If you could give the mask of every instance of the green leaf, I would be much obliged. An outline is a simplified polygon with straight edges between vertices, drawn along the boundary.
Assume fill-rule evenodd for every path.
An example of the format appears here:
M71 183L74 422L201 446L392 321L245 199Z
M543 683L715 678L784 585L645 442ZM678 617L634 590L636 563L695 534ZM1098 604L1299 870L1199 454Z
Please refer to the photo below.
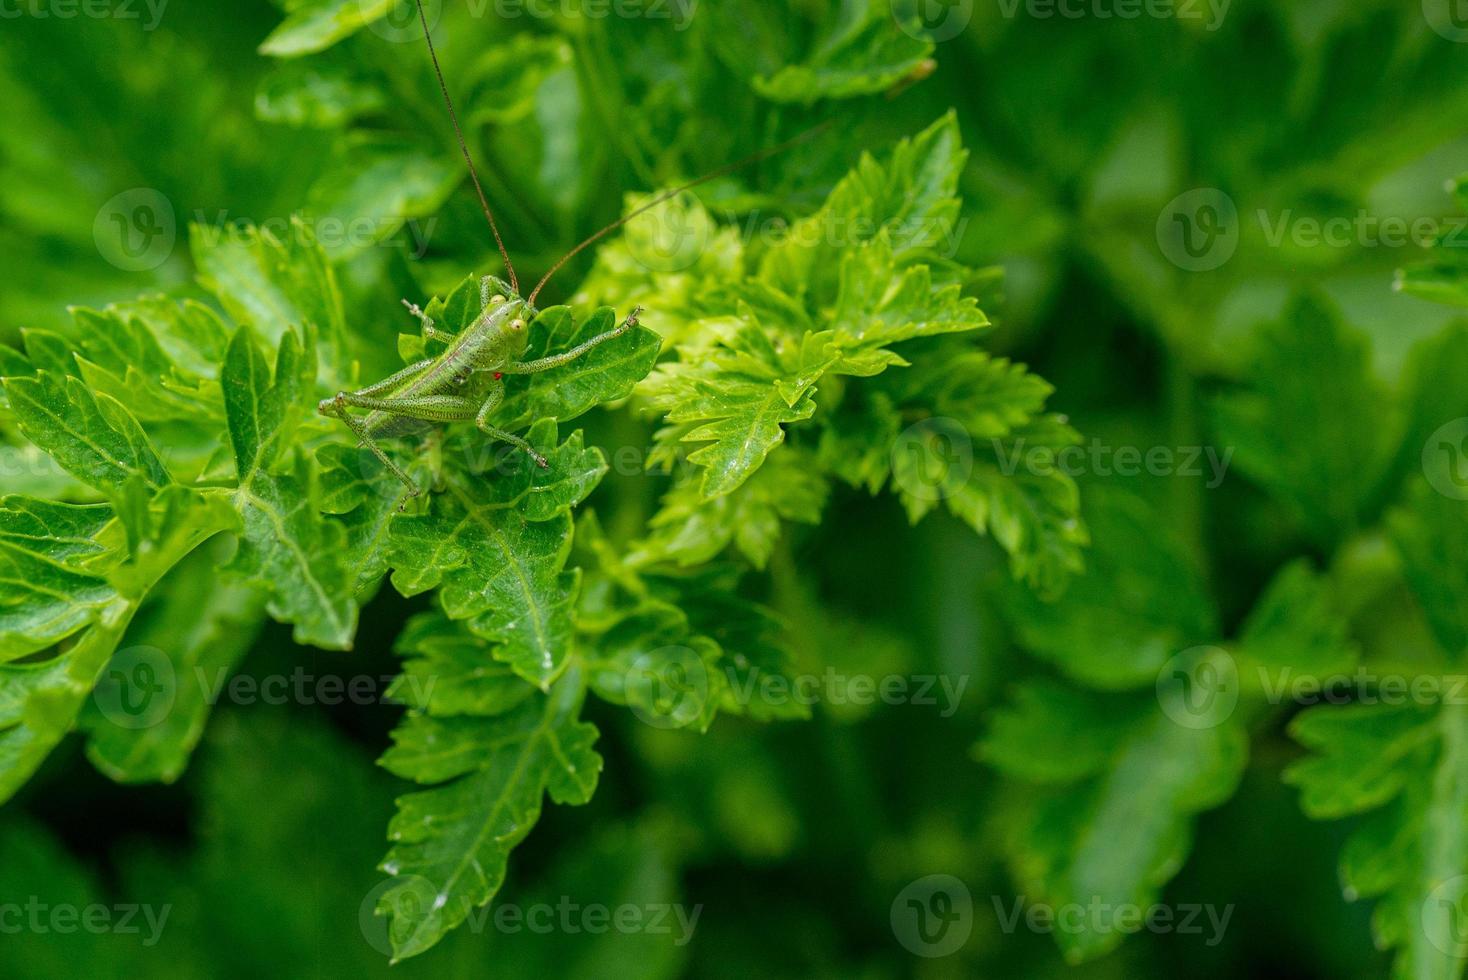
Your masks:
M4 390L24 435L51 455L66 471L90 486L105 493L119 488L131 477L136 475L156 490L170 483L173 479L136 419L115 399L105 394L94 395L80 379L40 370L35 377L15 377L4 379Z
M1389 531L1403 557L1403 573L1443 649L1454 662L1462 662L1468 655L1468 566L1463 560L1468 548L1468 507L1463 500L1446 495L1419 478L1411 486L1403 506L1393 511L1388 518Z
M393 584L406 596L438 587L441 604L450 617L468 621L472 632L496 644L494 655L527 680L546 690L567 664L572 633L571 610L578 575L564 569L573 538L569 509L582 500L599 481L607 467L598 450L584 448L579 430L558 446L555 422L547 419L530 430L530 442L548 458L549 468L542 470L517 451L494 475L447 472L445 491L434 497L426 514L399 516L392 521L388 550Z
M1301 788L1301 807L1317 820L1371 813L1346 843L1341 864L1341 879L1347 898L1379 898L1371 921L1379 947L1397 949L1394 976L1414 980L1454 980L1462 976L1468 948L1461 940L1468 914L1468 712L1462 703L1324 706L1308 709L1292 722L1291 733L1315 753L1287 769L1285 779Z
M544 694L536 694L515 708L491 717L462 716L443 718L412 714L394 734L394 746L382 761L396 775L437 786L401 797L388 833L393 844L381 868L399 880L379 899L377 914L390 916L389 933L396 961L425 952L468 916L470 910L488 903L503 883L509 851L528 834L539 818L544 795L561 804L585 804L594 792L603 761L593 748L598 730L579 719L585 684L578 668L571 668Z
M1218 627L1199 572L1187 550L1161 527L1151 508L1124 491L1098 492L1088 496L1087 515L1096 540L1086 569L1055 602L1047 602L1017 588L1004 606L1024 646L1083 684L1114 690L1152 686L1166 660L1184 649L1216 639Z
M1013 871L1025 896L1058 909L1068 906L1114 910L1127 905L1145 908L1154 903L1191 848L1192 823L1200 812L1217 806L1231 796L1244 770L1248 740L1241 724L1233 716L1212 727L1187 727L1165 715L1152 694L1097 694L1069 691L1055 684L1039 683L1023 688L1013 707L1003 710L980 752L1012 777L1056 787L1038 791L1018 816L1009 846ZM1075 928L1057 929L1054 935L1068 961L1076 964L1105 954L1126 938L1114 916L1081 916Z
M248 485L259 470L270 468L278 460L289 433L288 425L295 421L303 394L303 373L307 372L308 355L303 355L300 341L293 332L285 334L281 341L273 374L247 327L241 327L232 337L225 361L222 376L228 430L240 485Z
M772 76L752 79L757 92L774 101L810 104L825 98L845 98L884 91L916 71L934 49L932 43L899 29L888 0L861 0L840 5L838 14L801 64L787 64Z
M634 565L668 560L685 567L702 564L714 559L733 543L755 568L764 568L779 538L783 520L813 525L820 523L830 486L808 455L793 451L776 456L733 492L706 500L696 479L680 479L664 497L661 507L650 523L651 534L636 544L629 559Z
M142 601L164 575L206 539L235 526L235 516L220 498L173 486L150 498L140 481L119 497L127 499L125 517L112 510L104 523L101 509L9 499L0 513L0 557L35 575L35 589L21 594L18 606L5 609L9 632L0 638L15 644L19 625L19 650L66 636L74 639L63 648L53 647L45 657L0 664L0 802L11 797L69 730ZM37 520L60 532L55 541L36 538ZM57 586L75 590L78 608L71 608ZM124 715L133 716L132 702L118 701L114 707ZM152 703L151 692L144 693L142 712Z
M86 562L108 553L109 547L95 540L114 518L114 510L106 504L76 505L8 495L0 501L0 581L5 585L4 600L0 602L0 662L42 650L91 623L101 610L119 598L116 591L103 576L88 570Z
M318 450L317 461L321 471L321 508L324 513L335 515L346 534L344 561L347 567L357 570L356 594L369 594L388 570L386 549L391 518L396 513L403 496L403 483L366 447L351 448L339 443L331 443Z
M323 50L382 18L398 4L400 0L303 0L290 5L288 15L259 46L259 53L273 57L292 58Z
M729 493L739 487L785 439L785 426L810 418L815 412L815 385L825 374L871 375L902 359L881 349L844 349L831 330L776 344L748 305L741 304L740 318L732 330L725 330L698 363L682 362L660 366L648 382L652 404L665 411L669 426L659 433L659 441L670 446L675 442L711 443L688 454L688 461L705 469L700 491L707 500Z
M324 251L332 262L343 262L391 238L401 230L406 220L432 214L442 206L461 180L461 160L425 149L420 143L381 139L370 142L359 141L345 158L321 174L312 188L307 202ZM426 249L426 240L409 244ZM433 228L432 220L425 227L428 234Z
M1321 543L1337 542L1359 526L1366 506L1386 463L1382 434L1391 418L1385 397L1371 370L1369 350L1364 339L1346 328L1337 312L1322 300L1306 297L1295 300L1281 319L1261 326L1255 336L1256 351L1245 388L1218 397L1214 404L1218 444L1235 448L1235 465L1290 508L1310 534Z
M255 96L255 113L261 120L290 126L328 129L340 127L363 115L383 110L387 103L386 93L369 76L355 65L317 61L289 61L281 63L261 80Z
M1406 293L1428 300L1460 307L1468 306L1468 255L1464 255L1463 227L1457 226L1435 242L1429 259L1398 270L1395 288ZM1448 183L1460 207L1468 205L1468 175L1463 175Z
M347 330L342 296L334 272L312 229L299 217L292 217L287 238L283 241L268 230L251 225L193 225L190 230L190 241L200 283L215 295L236 324L251 326L273 349L292 328L314 335L322 362L322 382L335 390L347 387L352 357L347 348Z
M204 731L213 703L229 675L255 639L263 620L262 603L248 586L220 582L213 572L219 559L209 548L201 548L188 558L149 597L133 621L93 697L87 701L77 724L87 735L86 753L92 764L114 781L124 783L173 782L182 774ZM151 706L135 717L116 710L139 693L126 688L139 682L139 669L146 665L158 685L151 697L162 700L162 711Z
M916 136L898 143L885 163L864 152L856 167L837 184L819 211L794 224L787 239L767 253L761 263L760 278L790 295L813 294L807 304L818 308L830 302L838 287L843 255L885 235L889 243L893 260L901 266L930 253L953 255L951 240L961 205L956 191L967 157L959 132L956 115L950 112Z
M76 361L80 377L97 393L104 393L124 404L139 422L181 420L210 425L222 415L217 386L213 382L223 352L226 330L216 314L197 303L175 304L161 298L111 306L103 311L73 309L73 336L78 346Z
M490 644L468 632L463 624L434 611L411 618L396 642L396 651L404 657L403 670L388 692L391 697L401 700L412 709L437 717L468 715L488 716L505 712L529 697L535 690L507 667L493 659Z
M243 521L240 548L231 567L269 591L268 611L275 619L293 624L297 642L335 649L350 649L357 622L354 572L344 563L346 533L336 521L322 514L318 476L311 459L299 450L293 454L293 471L279 474L269 468L281 457L283 442L300 413L303 380L310 377L312 365L293 332L286 334L280 344L273 376L246 328L241 328L232 339L222 374L229 434L240 482L231 495Z
M1349 636L1347 617L1331 593L1328 582L1313 570L1308 560L1300 559L1283 568L1271 582L1246 619L1238 640L1239 654L1268 669L1287 668L1320 677L1352 671L1359 654Z

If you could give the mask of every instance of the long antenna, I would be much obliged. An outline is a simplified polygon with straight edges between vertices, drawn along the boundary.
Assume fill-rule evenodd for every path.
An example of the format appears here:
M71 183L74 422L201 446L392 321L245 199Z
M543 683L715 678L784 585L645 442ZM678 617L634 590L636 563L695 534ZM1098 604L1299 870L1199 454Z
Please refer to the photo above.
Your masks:
M517 276L494 217L481 186L474 164L466 144L452 100L450 96L433 42L422 0L415 0L429 51L439 86L443 95L458 143L466 164L484 214L487 219L509 276L512 291L518 294L519 290Z
M601 238L634 218L684 192L705 182L727 174L806 142L833 125L834 120L829 120L813 127L787 141L762 150L733 163L728 164L663 193L596 232L575 246L551 267L536 285L526 300L532 306L541 290L555 273L561 269L570 259Z

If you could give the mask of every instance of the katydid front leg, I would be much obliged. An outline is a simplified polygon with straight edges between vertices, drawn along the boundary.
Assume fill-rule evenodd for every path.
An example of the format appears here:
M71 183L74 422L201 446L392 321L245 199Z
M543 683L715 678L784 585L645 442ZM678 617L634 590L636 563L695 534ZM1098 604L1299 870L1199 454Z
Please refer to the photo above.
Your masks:
M447 342L453 340L453 335L436 329L433 319L427 316L425 312L416 304L404 298L402 302L412 315L420 320L425 340Z
M505 374L532 374L560 367L583 355L599 345L623 335L637 325L641 307L636 307L620 325L612 330L592 338L563 353L525 362L505 364L500 370Z

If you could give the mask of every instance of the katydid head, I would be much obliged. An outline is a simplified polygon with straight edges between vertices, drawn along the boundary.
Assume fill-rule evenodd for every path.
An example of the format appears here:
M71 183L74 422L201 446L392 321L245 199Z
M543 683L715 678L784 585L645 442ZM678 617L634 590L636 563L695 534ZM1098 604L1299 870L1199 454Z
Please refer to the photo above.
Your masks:
M530 323L538 312L503 281L490 277L484 281L484 304L474 327L480 338L472 345L475 351L474 359L482 365L499 366L518 359L527 346Z

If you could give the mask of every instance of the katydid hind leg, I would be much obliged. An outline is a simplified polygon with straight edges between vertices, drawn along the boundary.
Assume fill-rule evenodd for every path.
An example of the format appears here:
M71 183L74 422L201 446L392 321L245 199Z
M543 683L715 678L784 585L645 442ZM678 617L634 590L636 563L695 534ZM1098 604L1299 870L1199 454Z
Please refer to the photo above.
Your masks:
M361 445L365 447L407 487L409 498L416 498L422 492L403 469L393 460L386 453L374 439L360 420L352 416L343 405L334 408L328 413L344 422L358 438Z
M352 393L340 393L332 401L337 404L421 421L440 422L466 421L475 417L476 408L472 402L456 395L430 395L378 398Z
M410 365L380 381L351 392L338 392L336 396L319 402L317 411L323 415L337 415L336 407L343 399L348 400L355 397L364 397L368 398L391 393L423 372L433 363L431 359L424 359Z

